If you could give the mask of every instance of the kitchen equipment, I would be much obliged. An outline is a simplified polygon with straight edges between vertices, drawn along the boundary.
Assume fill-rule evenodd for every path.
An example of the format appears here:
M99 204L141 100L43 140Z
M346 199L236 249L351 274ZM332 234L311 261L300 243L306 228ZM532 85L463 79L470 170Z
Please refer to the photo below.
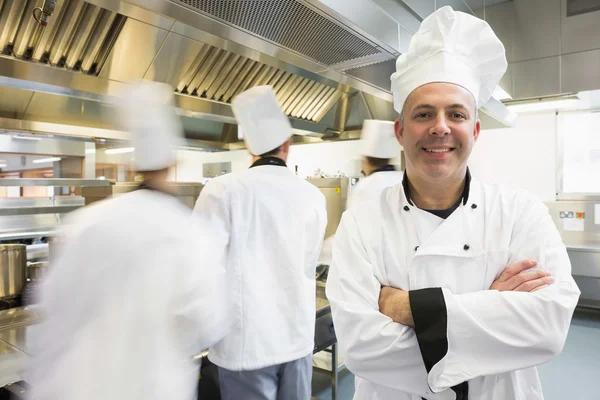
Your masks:
M27 264L27 279L34 281L42 280L47 272L48 262L42 261L44 262L35 262Z
M26 282L26 261L27 257L25 245L17 244L7 244L5 245L0 245L0 299L8 299L16 297L20 294Z

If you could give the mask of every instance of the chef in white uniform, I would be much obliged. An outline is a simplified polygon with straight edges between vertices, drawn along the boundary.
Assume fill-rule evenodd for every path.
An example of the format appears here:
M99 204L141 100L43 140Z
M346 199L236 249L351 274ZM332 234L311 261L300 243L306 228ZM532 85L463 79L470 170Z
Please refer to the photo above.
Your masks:
M29 381L33 386L33 398L37 400L173 399L184 400L196 399L200 364L192 358L225 335L229 326L225 273L212 254L211 235L191 221L191 210L169 193L166 180L175 159L172 148L182 136L182 128L169 102L174 91L169 85L146 83L129 87L119 100L119 121L123 129L132 132L135 158L134 167L145 179L139 190L93 204L71 214L65 226L57 257L44 284L41 299L45 320L36 330L32 347L35 360Z
M399 156L401 148L395 136L394 127L394 123L390 121L374 120L365 120L362 127L361 138L363 142L363 170L367 177L359 181L350 193L347 203L347 209L369 197L377 194L386 188L397 184L402 181L403 173L397 170L395 166L391 164L392 159Z
M466 162L481 130L476 109L487 102L507 67L504 47L486 22L444 6L426 18L411 42L408 52L399 57L392 83L395 110L400 114L394 129L406 156L404 183L387 189L367 206L353 208L344 214L337 233L327 290L337 335L348 368L356 375L355 400L383 400L458 399L481 400L543 400L542 390L535 366L551 360L561 352L580 292L571 276L571 268L566 249L544 204L531 194L482 183L470 177Z
M234 302L233 331L209 350L209 359L218 366L222 398L226 400L306 400L310 398L312 370L312 353L314 345L316 265L327 222L325 200L324 195L314 186L296 176L286 165L292 138L291 125L279 105L272 87L259 85L233 98L232 107L249 151L253 156L253 164L248 170L221 176L210 181L202 191L195 207L195 213L221 243L217 250L227 253L226 273L232 287L231 297Z

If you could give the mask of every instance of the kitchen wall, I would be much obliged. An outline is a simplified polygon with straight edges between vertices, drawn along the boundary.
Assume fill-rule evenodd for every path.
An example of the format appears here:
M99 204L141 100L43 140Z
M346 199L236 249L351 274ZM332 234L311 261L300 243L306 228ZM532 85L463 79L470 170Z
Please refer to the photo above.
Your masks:
M298 175L302 177L312 176L319 167L325 174L335 174L341 172L348 176L360 176L361 167L361 153L362 145L359 140L349 141L300 145L292 146L287 164L293 172L298 165ZM246 150L241 150L226 152L210 153L186 150L182 150L177 152L179 164L176 173L176 179L181 182L200 181L204 179L202 172L202 164L214 162L232 162L232 172L242 171L251 165L251 157ZM400 158L392 160L394 164L400 165Z
M482 131L473 151L469 164L473 175L482 181L503 184L509 187L527 190L535 194L544 201L552 201L556 199L557 127L557 119L554 111L550 112L520 115L515 128L501 129Z
M516 128L486 130L482 131L473 151L469 164L474 177L486 182L503 184L509 187L527 190L535 194L543 201L552 201L556 199L557 119L554 112L538 113L520 115ZM292 171L297 164L300 177L311 176L319 168L330 175L340 171L349 176L356 176L360 175L361 141L345 141L319 144L297 145L291 148L288 165ZM209 162L232 162L232 172L245 170L250 164L250 156L245 150L211 153L184 150L178 152L179 165L176 174L176 179L181 182L190 181L203 181L202 164ZM399 158L393 161L399 166Z

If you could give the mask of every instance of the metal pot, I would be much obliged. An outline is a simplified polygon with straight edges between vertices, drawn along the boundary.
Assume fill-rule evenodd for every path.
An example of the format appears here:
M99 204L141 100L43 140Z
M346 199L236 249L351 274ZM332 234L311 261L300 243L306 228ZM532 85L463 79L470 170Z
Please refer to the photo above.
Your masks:
M27 268L27 278L34 281L42 280L47 272L48 262L36 262L32 263L28 263Z
M18 296L23 289L26 283L26 265L27 259L26 250L26 246L21 244L11 244L7 245L0 245L0 299L9 299Z

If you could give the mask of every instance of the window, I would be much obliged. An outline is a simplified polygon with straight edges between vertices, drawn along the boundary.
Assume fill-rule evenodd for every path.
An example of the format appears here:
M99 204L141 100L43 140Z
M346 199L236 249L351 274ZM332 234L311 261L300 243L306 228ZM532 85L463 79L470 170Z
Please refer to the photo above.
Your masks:
M566 112L558 114L558 192L564 194L600 194L600 112Z

